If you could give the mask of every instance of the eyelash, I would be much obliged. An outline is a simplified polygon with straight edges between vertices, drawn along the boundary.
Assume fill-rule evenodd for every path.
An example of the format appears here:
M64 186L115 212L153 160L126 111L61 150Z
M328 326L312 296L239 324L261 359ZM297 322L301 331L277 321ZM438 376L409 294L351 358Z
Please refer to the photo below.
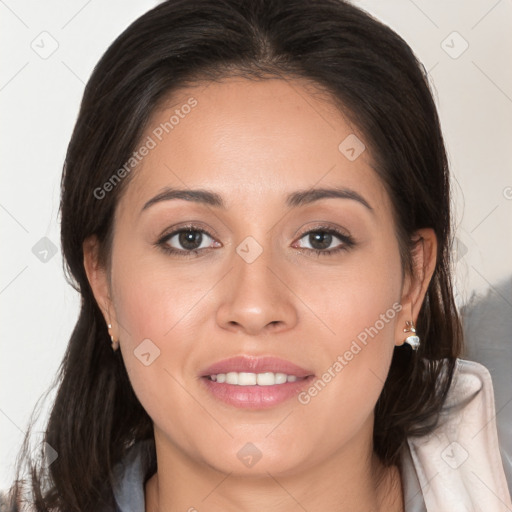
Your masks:
M343 251L347 251L355 245L355 240L350 236L342 233L334 228L327 226L318 226L302 234L299 240L312 233L325 233L336 236L343 244L334 249L326 250L303 248L299 248L299 250L313 253L319 256L332 256ZM180 250L169 247L167 243L172 237L183 232L199 232L208 236L214 238L209 232L198 226L194 225L187 225L161 237L154 245L161 249L166 254L181 257L191 257L196 256L202 251L209 248L186 250Z

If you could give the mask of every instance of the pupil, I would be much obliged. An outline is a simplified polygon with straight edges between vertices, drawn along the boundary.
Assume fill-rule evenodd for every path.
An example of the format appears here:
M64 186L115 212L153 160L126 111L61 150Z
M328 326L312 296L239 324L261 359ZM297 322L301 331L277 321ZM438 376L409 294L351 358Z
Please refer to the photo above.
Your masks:
M192 249L190 250L196 249L201 245L202 233L195 231L186 231L179 234L179 241L182 246L186 249Z
M332 235L328 233L322 232L318 232L310 235L310 242L312 246L316 249L324 249L328 248L331 244L332 240Z

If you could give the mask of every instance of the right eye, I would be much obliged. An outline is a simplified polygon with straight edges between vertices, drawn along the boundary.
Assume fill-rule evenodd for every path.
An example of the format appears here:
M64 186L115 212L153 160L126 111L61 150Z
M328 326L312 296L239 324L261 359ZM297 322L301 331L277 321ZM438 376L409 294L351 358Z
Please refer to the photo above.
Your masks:
M183 256L188 256L192 254L196 255L204 250L212 247L212 242L208 242L208 238L212 240L216 243L212 236L208 232L201 228L192 226L178 229L166 235L159 240L156 245L157 245L168 254Z

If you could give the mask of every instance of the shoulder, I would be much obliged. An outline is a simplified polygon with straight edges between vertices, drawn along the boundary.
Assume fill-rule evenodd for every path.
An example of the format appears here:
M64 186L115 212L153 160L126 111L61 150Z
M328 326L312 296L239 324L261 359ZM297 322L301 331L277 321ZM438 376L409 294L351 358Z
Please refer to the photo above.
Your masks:
M114 467L114 482L113 491L116 508L111 512L144 512L145 508L145 499L144 488L146 480L153 473L156 468L156 460L154 444L154 439L136 442L127 452L124 458Z
M463 323L467 358L480 363L486 367L491 375L494 392L496 415L496 421L501 453L508 485L512 490L512 313L512 276L495 286L483 295L474 293L469 301L461 310Z
M478 362L458 359L451 385L436 428L428 436L408 437L408 445L414 469L421 487L427 510L442 510L449 509L453 512L470 510L486 505L485 510L501 511L510 510L512 506L501 459L495 419L496 415L492 379L489 371Z

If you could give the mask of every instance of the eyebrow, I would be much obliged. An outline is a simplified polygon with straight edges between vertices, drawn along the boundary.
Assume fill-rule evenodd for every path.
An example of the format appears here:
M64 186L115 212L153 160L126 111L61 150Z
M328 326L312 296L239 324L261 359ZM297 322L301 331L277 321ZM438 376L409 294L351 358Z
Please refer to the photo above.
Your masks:
M365 198L352 189L341 187L334 188L321 188L301 190L291 193L287 196L285 203L290 208L295 208L309 204L322 199L331 198L347 199L357 201L373 213L374 210ZM179 189L167 187L161 192L146 202L142 208L141 213L156 203L177 199L185 200L218 208L226 209L226 204L220 195L214 192L203 189Z

